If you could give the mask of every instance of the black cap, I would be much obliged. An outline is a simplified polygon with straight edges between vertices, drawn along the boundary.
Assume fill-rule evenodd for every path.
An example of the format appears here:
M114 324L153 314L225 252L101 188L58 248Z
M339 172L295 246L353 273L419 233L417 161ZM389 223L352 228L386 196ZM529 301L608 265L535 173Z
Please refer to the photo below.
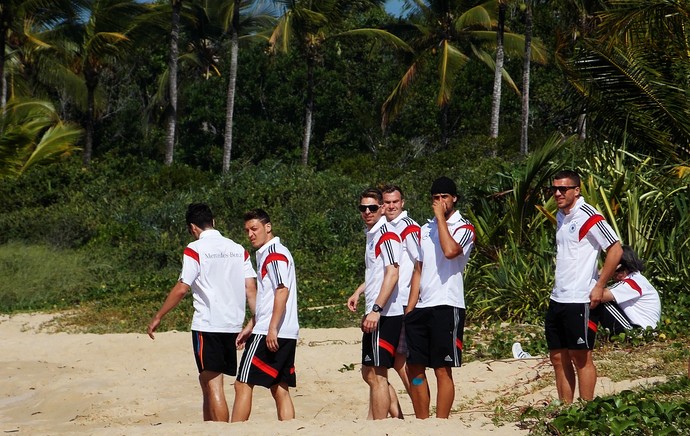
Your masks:
M457 190L456 185L453 180L444 176L437 179L432 183L431 190L431 195L440 194L449 194L457 198Z

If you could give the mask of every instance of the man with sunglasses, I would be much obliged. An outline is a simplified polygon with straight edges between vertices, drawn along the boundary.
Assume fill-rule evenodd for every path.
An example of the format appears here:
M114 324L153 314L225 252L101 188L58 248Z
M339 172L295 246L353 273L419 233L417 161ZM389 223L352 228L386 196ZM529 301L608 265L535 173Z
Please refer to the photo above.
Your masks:
M360 326L363 332L362 345L362 377L369 386L369 419L385 419L388 415L391 405L398 405L398 400L395 391L389 388L388 377L388 369L393 366L401 330L403 314L402 302L398 298L399 265L401 253L401 240L384 215L383 198L381 191L377 189L367 189L361 193L358 208L366 228L367 243L365 253L365 281L348 300L348 307L353 311L356 307L356 302L363 290L366 302L365 313ZM399 405L393 409L399 409ZM401 413L397 417L402 418Z
M229 413L224 391L223 374L235 376L237 372L237 352L235 342L244 322L246 301L254 314L256 297L256 274L251 264L249 253L239 244L223 236L214 228L215 223L211 209L205 204L195 203L189 205L186 214L187 231L195 238L184 250L182 271L178 282L174 285L162 306L149 323L147 331L152 340L163 317L178 304L191 289L193 297L194 313L191 326L193 347L203 396L203 417L205 421L229 421Z
M619 238L601 214L580 196L580 177L575 171L564 170L555 174L551 190L559 210L557 214L556 245L557 250L555 280L545 321L545 333L551 361L554 368L558 395L560 400L572 404L577 380L580 399L593 400L597 375L592 356L597 327L596 320L590 319L590 309L594 309L601 303L605 287L620 261L622 250ZM603 267L598 271L598 258L602 250L608 252Z
M454 401L455 391L452 368L461 366L465 313L463 273L474 245L475 235L474 226L454 209L458 198L456 184L448 177L440 177L433 182L431 189L432 206L435 217L422 227L419 259L414 270L405 320L405 328L408 351L407 365L410 382L410 393L416 417L423 420L429 417L430 395L425 372L426 367L433 368L437 385L436 418L448 418Z

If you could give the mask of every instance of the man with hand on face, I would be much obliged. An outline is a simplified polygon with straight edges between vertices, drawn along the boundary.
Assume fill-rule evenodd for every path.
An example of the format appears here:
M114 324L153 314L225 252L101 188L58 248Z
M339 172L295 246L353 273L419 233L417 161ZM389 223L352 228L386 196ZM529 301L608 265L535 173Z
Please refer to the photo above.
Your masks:
M386 419L392 404L398 404L394 389L391 394L388 381L388 368L393 367L395 353L401 332L403 309L398 297L398 270L401 246L399 237L387 222L384 216L383 200L381 192L377 189L367 189L360 195L358 208L366 228L367 243L365 253L365 281L348 300L348 305L353 311L363 286L366 304L361 326L363 332L362 345L362 377L369 386L369 419Z
M182 271L178 282L174 285L162 306L149 323L147 331L152 340L163 317L180 302L191 288L193 297L194 313L191 328L194 353L199 373L199 380L203 395L203 417L205 421L228 421L229 413L224 391L223 374L235 376L237 369L236 339L245 317L245 301L249 303L250 310L254 313L256 293L255 273L248 253L242 246L223 236L214 228L215 223L212 212L206 204L196 203L189 205L186 214L187 231L195 238L184 250Z
M457 189L455 183L447 177L440 177L433 182L431 189L432 206L435 217L422 227L419 260L415 267L405 319L405 328L408 351L407 365L410 382L410 392L416 417L423 420L429 417L430 396L425 371L426 367L433 368L437 383L436 418L448 418L455 396L452 368L461 366L465 313L463 273L475 241L475 231L473 226L454 209L457 199Z
M555 174L550 190L558 206L556 236L556 263L555 280L545 321L545 334L554 371L559 399L566 403L572 403L577 378L580 399L593 400L597 375L592 356L597 327L596 322L590 319L590 310L596 308L601 302L607 282L619 264L623 251L618 237L602 215L581 197L580 189L581 179L575 171L564 170ZM598 268L598 256L603 249L607 255L600 274Z
M235 385L235 397L231 422L248 421L251 411L253 389L256 384L269 388L275 401L278 419L282 421L294 419L295 411L288 387L296 387L295 362L296 345L299 333L296 278L294 261L289 251L273 233L269 216L263 209L255 209L244 214L246 232L253 247L257 249L256 258L258 276L258 289L255 316L240 333L237 338L237 346L245 345Z

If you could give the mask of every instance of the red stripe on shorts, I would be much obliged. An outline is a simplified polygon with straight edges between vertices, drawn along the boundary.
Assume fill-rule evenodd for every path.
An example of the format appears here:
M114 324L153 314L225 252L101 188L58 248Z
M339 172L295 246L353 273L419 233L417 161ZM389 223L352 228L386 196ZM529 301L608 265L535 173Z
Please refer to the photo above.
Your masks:
M598 329L597 324L590 320L588 322L588 328L596 333Z
M456 343L455 344L458 349L462 350L463 348L463 344L461 340L460 339L456 339Z
M393 355L395 350L391 343L388 342L382 339L379 339L379 346L383 348L387 351L389 352L389 354Z
M252 358L252 364L265 373L273 378L277 378L278 374L278 371L259 359L256 356Z

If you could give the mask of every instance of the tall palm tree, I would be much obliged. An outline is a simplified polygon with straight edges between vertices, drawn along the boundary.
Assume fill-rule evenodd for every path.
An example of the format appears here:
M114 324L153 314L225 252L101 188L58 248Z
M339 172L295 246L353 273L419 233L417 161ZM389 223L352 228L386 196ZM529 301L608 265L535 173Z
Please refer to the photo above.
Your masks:
M498 17L496 35L496 59L495 63L494 76L492 100L492 108L490 126L490 138L494 139L498 138L499 128L500 107L502 90L502 75L505 55L504 48L505 18L506 19L507 0L498 0Z
M314 111L315 69L321 61L323 45L332 39L348 36L365 36L379 38L399 47L407 47L403 42L388 32L378 29L359 29L344 31L341 27L348 12L357 7L379 6L383 5L383 0L361 0L356 2L351 0L275 0L278 4L282 6L283 12L269 40L270 50L274 53L279 51L287 52L293 44L306 64L306 90L301 164L308 165Z
M520 152L525 155L529 152L528 143L529 109L530 63L531 58L533 21L532 16L532 9L529 1L525 1L525 36L523 66L522 96L521 107L521 129Z
M415 55L410 66L384 103L382 109L382 125L384 129L390 123L403 107L406 97L424 63L436 62L439 78L438 96L436 100L441 112L441 128L442 144L447 144L449 138L447 125L448 107L452 97L452 86L457 72L474 56L487 65L492 72L496 69L493 57L483 49L495 45L497 37L495 29L497 5L496 0L481 3L477 1L471 2L459 0L409 0L413 3L408 25L397 26L397 30L415 51ZM524 37L507 31L504 35L504 47L507 52L522 56L524 45ZM533 58L541 62L546 62L545 52L537 44L532 53ZM503 78L517 92L517 87L504 69ZM470 54L466 54L463 50L469 50Z
M86 93L85 140L82 158L85 166L89 165L92 157L94 141L94 124L97 118L97 110L96 97L101 76L104 70L112 65L127 54L127 50L132 43L134 30L144 30L138 27L151 7L133 0L82 0L84 7L82 15L65 19L52 29L53 37L50 41L59 53L62 64L62 70L55 73L64 77L79 76Z
M170 166L173 162L173 158L176 138L178 91L178 78L179 48L180 20L183 4L183 0L171 0L171 24L169 48L168 73L169 89L169 107L167 116L166 141L164 164Z
M44 101L21 99L11 99L0 112L0 177L19 177L29 168L38 164L51 162L55 158L67 155L77 149L76 144L83 132L76 124L67 123L60 120L52 104Z

